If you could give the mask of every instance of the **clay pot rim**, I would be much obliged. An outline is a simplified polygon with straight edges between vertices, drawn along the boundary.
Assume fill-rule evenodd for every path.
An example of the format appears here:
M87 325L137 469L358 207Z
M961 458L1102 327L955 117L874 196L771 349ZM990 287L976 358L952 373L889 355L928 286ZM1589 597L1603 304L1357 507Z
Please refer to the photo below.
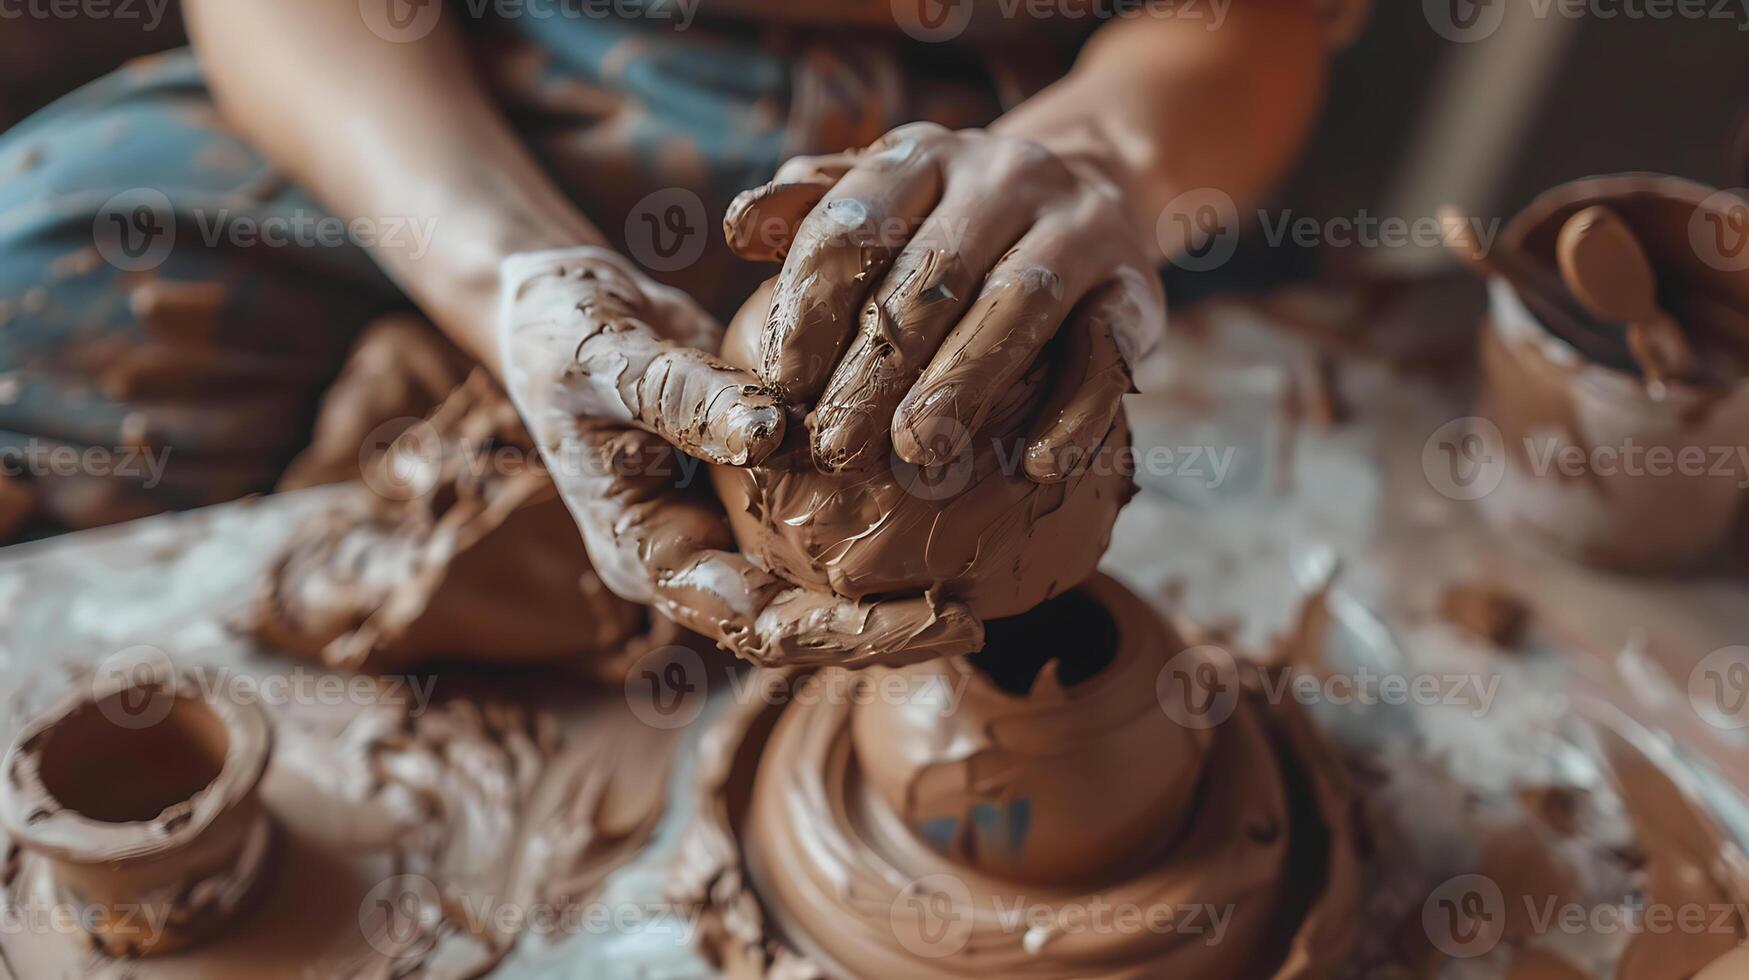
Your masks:
M26 848L55 859L84 864L137 860L167 855L192 843L224 814L255 793L270 758L274 731L262 706L206 692L226 690L224 685L203 685L197 670L147 666L151 672L143 682L124 672L89 677L22 728L0 764L0 825ZM158 686L178 697L202 702L226 730L227 750L217 776L185 801L170 805L150 821L114 822L95 819L61 804L44 785L39 771L42 736L80 708L92 708L104 699L135 686Z
M1124 698L1136 698L1143 707L1159 710L1153 686L1149 686L1142 697L1129 675L1156 641L1163 645L1160 664L1190 647L1173 624L1121 582L1097 570L1084 581L1058 595L1081 591L1106 611L1119 631L1112 660L1095 675L1064 689L1060 702L1034 702L1029 695L1012 693L996 685L985 674L960 657L943 663L950 669L970 677L963 698L1013 706L1029 706L1032 714L1039 718L1084 712L1098 702L1108 702L1107 707L1120 707ZM1141 626L1141 635L1125 635L1124 626Z
M1525 240L1560 212L1577 207L1632 198L1651 198L1698 207L1721 189L1691 179L1648 171L1634 171L1584 177L1562 183L1537 195L1509 220L1499 236L1499 245L1521 251ZM1569 341L1555 333L1533 313L1511 285L1497 276L1490 280L1518 302L1507 311L1527 329L1520 331L1546 350L1557 349L1566 358L1593 371L1584 380L1616 396L1634 394L1645 399L1646 383L1642 376L1597 362ZM1677 379L1666 380L1666 401L1680 404L1713 400L1720 394L1749 389L1749 377L1724 385L1699 385ZM1491 291L1488 310L1497 318L1502 314L1501 304Z
M1662 198L1684 204L1699 205L1721 189L1691 179L1649 171L1630 171L1577 178L1541 192L1514 215L1501 232L1501 243L1520 248L1524 240L1554 214L1569 207L1634 197Z
M1524 302L1519 293L1504 279L1496 277L1488 281L1488 328L1508 345L1528 345L1548 361L1572 365L1574 386L1614 403L1637 403L1648 406L1660 406L1662 411L1679 412L1692 407L1715 403L1721 398L1749 390L1749 376L1725 386L1698 385L1677 379L1665 379L1662 400L1651 398L1646 379L1641 375L1599 363L1566 339L1549 329Z

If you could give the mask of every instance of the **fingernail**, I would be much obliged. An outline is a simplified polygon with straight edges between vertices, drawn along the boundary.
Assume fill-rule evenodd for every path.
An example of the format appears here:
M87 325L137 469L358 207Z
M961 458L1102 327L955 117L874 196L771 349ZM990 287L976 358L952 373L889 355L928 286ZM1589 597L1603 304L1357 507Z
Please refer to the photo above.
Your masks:
M1076 467L1072 448L1041 441L1027 447L1024 463L1025 472L1032 481L1043 484L1058 483L1066 480Z
M782 409L774 404L751 404L744 400L733 403L720 418L717 426L719 442L726 454L725 463L739 466L756 464L776 449L782 439L785 423Z
M876 451L875 441L879 430L869 423L866 416L859 414L850 414L840 420L827 421L813 432L812 450L816 468L824 473L834 473L852 470Z
M894 447L901 459L914 465L927 467L941 465L958 457L965 448L970 435L952 410L957 389L949 385L934 390L917 399L908 397L895 416Z

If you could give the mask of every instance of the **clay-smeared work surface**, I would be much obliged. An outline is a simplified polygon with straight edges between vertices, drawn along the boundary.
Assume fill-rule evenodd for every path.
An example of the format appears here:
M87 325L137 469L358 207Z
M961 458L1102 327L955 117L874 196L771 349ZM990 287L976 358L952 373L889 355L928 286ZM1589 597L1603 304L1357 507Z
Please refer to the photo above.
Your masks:
M1691 698L1690 673L1707 653L1749 639L1743 564L1724 557L1684 580L1644 582L1586 570L1487 531L1472 507L1436 492L1421 451L1437 428L1466 413L1467 388L1416 367L1465 360L1463 340L1441 354L1441 324L1466 328L1476 313L1427 283L1411 288L1279 295L1253 307L1204 307L1182 317L1168 357L1148 365L1130 410L1136 446L1172 450L1140 468L1142 491L1123 513L1103 567L1158 610L1202 658L1238 653L1279 674L1456 678L1468 686L1433 704L1311 704L1305 722L1328 735L1356 805L1357 929L1347 962L1406 966L1414 977L1690 976L1741 940L1741 924L1701 938L1537 929L1526 908L1614 908L1634 900L1723 907L1746 898L1735 830L1716 821L1749 783L1748 741ZM927 909L941 889L909 905L878 889L831 892L848 905L837 914L806 900L816 883L795 850L814 839L784 834L787 800L829 808L860 794L943 833L903 862L981 889L986 879L1024 880L1026 895L1065 892L1064 862L1108 870L1097 888L1114 895L1147 877L1061 812L1031 815L1056 851L992 850L978 834L940 824L968 801L928 746L859 733L854 713L761 692L793 690L739 676L706 694L717 666L708 651L662 650L607 688L564 666L356 679L305 657L255 648L228 628L287 535L332 500L317 489L0 552L0 714L7 739L67 691L147 662L197 672L263 700L275 734L257 797L275 828L260 868L215 937L133 962L108 955L77 929L0 931L0 968L15 977L288 976L710 976L714 959L741 975L809 976L857 953L868 933L831 927L880 919L904 954L902 909ZM1246 868L1284 867L1304 857L1299 838L1276 842L1251 816L1317 811L1325 828L1340 825L1311 756L1264 713L1243 708L1211 737L1180 733L1179 778L1160 778L1161 798L1126 798L1096 813L1118 837L1140 815L1174 810L1185 780L1234 804L1241 833L1188 819L1180 834L1214 834ZM1147 975L1155 951L1222 972L1241 954L1267 956L1277 976L1318 976L1321 896L1277 894L1300 927L1256 923L1256 948L1110 944L1023 927L969 933L1020 975ZM1441 611L1452 587L1481 588L1521 604L1506 650ZM1489 944L1438 925L1442 896L1462 912L1461 884L1479 873L1500 889L1503 915ZM9 840L3 884L10 908L55 907L46 861ZM795 760L750 776L728 807L710 793L755 743L759 761ZM1117 696L1042 670L1030 690L1044 700ZM1039 750L999 724L969 733L1019 759ZM986 677L963 688L995 720L1013 705ZM1020 765L1009 778L1099 781L1103 774ZM718 813L749 845L723 850ZM903 709L886 706L880 730L904 732ZM871 765L852 776L841 765L853 746ZM939 976L965 972L949 956L931 963ZM858 825L809 821L816 836ZM891 672L961 670L943 662ZM1155 868L1184 858L1167 845ZM1349 860L1318 848L1331 868ZM796 740L814 727L835 737Z

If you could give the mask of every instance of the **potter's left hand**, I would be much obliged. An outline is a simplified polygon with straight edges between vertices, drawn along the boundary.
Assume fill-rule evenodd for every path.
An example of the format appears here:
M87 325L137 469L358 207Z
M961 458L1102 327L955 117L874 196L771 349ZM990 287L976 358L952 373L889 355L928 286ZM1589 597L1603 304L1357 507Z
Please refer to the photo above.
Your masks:
M791 160L768 185L737 197L725 221L730 243L743 258L784 260L758 353L760 378L795 401L815 403L812 447L817 467L830 472L884 464L890 449L909 464L934 465L954 459L1057 332L1068 329L1052 389L1029 434L1023 467L1039 483L1065 480L1102 443L1131 385L1131 368L1164 334L1165 305L1152 226L1140 227L1117 181L1094 153L1065 158L1029 139L983 131L954 131L922 122L900 127L861 152Z
M610 589L623 598L653 606L682 625L713 638L740 657L764 665L893 663L971 652L982 646L982 626L963 603L919 597L857 602L801 588L757 566L737 550L722 508L694 460L727 465L755 465L781 442L785 420L775 398L752 375L715 358L722 328L686 295L651 280L626 259L605 248L586 246L513 256L503 263L498 331L505 386L539 448L549 473L582 533L592 565Z

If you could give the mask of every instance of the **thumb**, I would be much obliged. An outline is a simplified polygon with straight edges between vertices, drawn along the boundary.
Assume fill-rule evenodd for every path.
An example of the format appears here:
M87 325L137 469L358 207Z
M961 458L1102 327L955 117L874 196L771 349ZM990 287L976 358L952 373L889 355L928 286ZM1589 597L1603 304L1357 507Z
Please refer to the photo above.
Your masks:
M751 261L780 261L785 257L802 222L838 181L854 165L856 153L846 152L832 155L794 157L781 167L772 181L741 193L730 204L724 219L725 236L730 248L738 257Z
M682 451L713 463L744 466L759 462L781 443L786 423L779 397L749 372L734 368L707 352L666 340L645 318L658 313L636 278L604 249L579 249L512 257L504 263L500 334L507 386L529 425L538 432L579 416L631 423L663 438Z

